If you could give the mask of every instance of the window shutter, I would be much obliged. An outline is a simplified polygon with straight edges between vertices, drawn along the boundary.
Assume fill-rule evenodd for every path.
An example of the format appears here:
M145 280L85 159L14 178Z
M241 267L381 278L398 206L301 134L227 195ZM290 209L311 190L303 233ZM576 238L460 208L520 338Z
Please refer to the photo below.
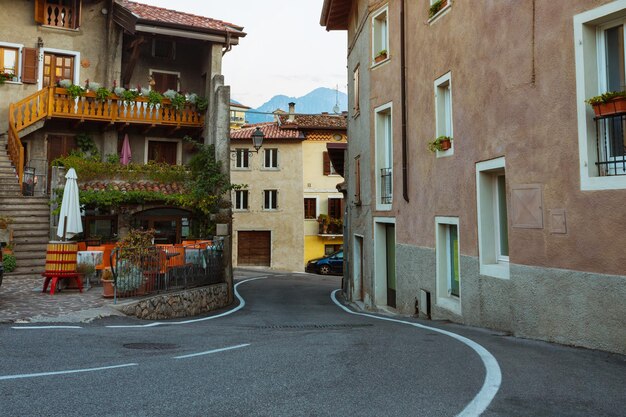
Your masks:
M35 0L34 18L35 18L36 23L43 24L44 24L45 16L45 7L44 0Z
M323 152L323 175L329 175L330 173L330 161L329 157L328 152Z
M74 3L74 10L75 16L74 14L73 28L77 30L80 26L81 20L81 11L82 1L80 0L75 0Z
M22 83L33 84L37 83L37 52L38 52L36 48L22 48Z

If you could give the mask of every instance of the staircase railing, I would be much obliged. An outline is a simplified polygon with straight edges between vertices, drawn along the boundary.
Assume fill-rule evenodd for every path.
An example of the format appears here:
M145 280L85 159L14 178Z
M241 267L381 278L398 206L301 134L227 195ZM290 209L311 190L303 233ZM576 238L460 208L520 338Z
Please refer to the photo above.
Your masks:
M9 124L7 148L9 157L11 161L16 168L16 172L18 180L21 188L22 185L23 174L24 158L24 148L21 142L18 134L13 124Z

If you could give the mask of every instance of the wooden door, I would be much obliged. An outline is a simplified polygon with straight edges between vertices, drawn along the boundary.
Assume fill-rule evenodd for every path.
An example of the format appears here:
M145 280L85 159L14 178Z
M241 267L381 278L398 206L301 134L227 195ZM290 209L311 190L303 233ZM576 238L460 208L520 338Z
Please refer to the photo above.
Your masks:
M178 74L166 73L162 72L152 71L152 76L155 82L153 89L159 92L164 92L171 89L171 90L178 91Z
M68 79L74 82L74 56L53 54L45 52L44 55L43 80L43 87L54 86L60 79Z
M58 135L49 135L47 138L47 150L48 172L48 186L50 185L51 175L51 162L55 159L62 156L67 156L73 150L77 148L76 140L74 136Z
M177 150L178 144L174 142L149 141L148 146L148 161L164 162L171 165L176 165L177 161Z
M270 266L271 260L271 232L267 231L238 231L238 266Z

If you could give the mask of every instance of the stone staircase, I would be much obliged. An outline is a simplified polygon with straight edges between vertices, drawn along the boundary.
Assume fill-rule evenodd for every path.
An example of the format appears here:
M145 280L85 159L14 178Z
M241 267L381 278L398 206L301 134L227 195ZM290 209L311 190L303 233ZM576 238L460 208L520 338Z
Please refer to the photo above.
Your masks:
M6 134L0 134L0 215L7 215L12 217L14 221L11 227L13 234L14 251L18 267L11 273L5 273L6 276L39 276L44 270L45 264L46 246L49 240L50 228L50 213L48 197L26 197L21 195L20 187L13 167L6 151L7 138Z

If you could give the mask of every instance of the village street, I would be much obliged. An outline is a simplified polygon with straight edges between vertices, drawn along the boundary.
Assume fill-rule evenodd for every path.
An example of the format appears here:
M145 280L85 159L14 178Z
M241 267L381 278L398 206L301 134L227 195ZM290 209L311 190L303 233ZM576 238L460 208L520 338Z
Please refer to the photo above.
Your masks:
M86 323L7 323L0 325L0 381L1 415L10 416L437 416L476 415L485 407L484 416L623 416L626 393L626 357L619 355L514 338L497 332L436 321L417 320L410 317L354 314L334 302L332 294L340 285L341 278L240 269L236 274L241 301L237 307L190 319L156 323L121 317L111 317Z

